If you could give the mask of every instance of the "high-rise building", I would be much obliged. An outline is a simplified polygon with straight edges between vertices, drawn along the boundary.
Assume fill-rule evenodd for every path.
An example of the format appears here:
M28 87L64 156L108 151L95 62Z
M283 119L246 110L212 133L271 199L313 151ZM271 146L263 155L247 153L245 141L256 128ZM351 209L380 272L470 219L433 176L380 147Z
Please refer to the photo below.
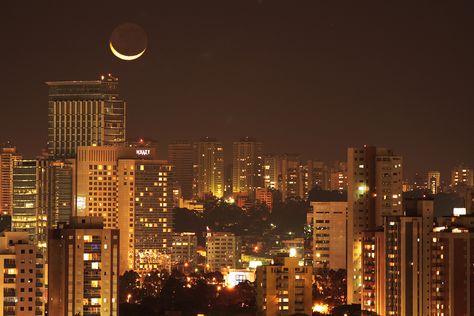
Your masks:
M253 193L255 189L264 186L263 164L263 147L261 142L258 142L254 139L247 137L233 143L233 193L237 193L241 192L248 193Z
M37 253L36 246L30 242L27 232L5 232L0 235L0 277L2 288L0 292L0 309L2 315L25 316L44 315L43 282L44 284L44 266L42 254Z
M174 233L172 237L171 261L173 266L183 264L187 264L191 266L197 265L197 237L195 233L187 232L181 233Z
M194 195L200 198L204 198L208 195L213 195L216 197L220 198L224 196L225 183L224 172L224 149L222 143L213 138L205 138L194 144L194 156L193 171L194 175L193 182L193 189Z
M474 275L473 271L474 263L474 229L472 227L466 227L455 225L451 225L438 228L431 236L432 243L429 275L431 280L429 289L426 289L426 296L430 299L428 308L423 315L473 315L474 311Z
M0 148L0 214L5 215L11 215L13 206L13 171L14 161L23 158L16 150L15 146L8 142Z
M361 292L361 304L362 310L376 313L376 315L384 315L385 311L385 278L386 274L385 235L383 227L362 231L362 252L361 267L363 284Z
M455 167L451 172L451 186L452 188L461 187L473 187L474 185L474 171L473 169L461 164L461 165Z
M432 194L436 194L440 192L441 184L441 176L439 171L429 171L427 175L427 180L428 188Z
M58 225L57 229L50 229L48 239L49 243L48 252L48 307L49 315L67 316L84 315L118 315L118 292L119 262L120 255L119 246L119 231L115 229L104 229L101 218L95 217L73 217L68 225Z
M286 315L301 314L312 315L312 267L300 265L299 259L294 257L278 256L273 261L272 265L265 265L257 267L256 274L257 296L257 315Z
M36 245L43 249L46 247L47 229L47 212L46 205L41 204L40 195L40 179L42 167L38 160L32 160L23 159L14 161L13 174L13 201L12 224L12 231L20 231L27 232L30 240Z
M281 174L279 177L280 180L279 189L282 194L282 199L284 200L288 198L295 197L304 198L305 192L305 176L303 167L301 164L301 159L299 155L287 154L280 156L280 160L281 168L280 166Z
M119 228L122 234L120 272L132 269L140 271L169 267L169 250L171 246L173 227L172 209L173 205L173 184L174 178L172 166L165 161L156 159L156 147L149 146L143 142L126 146L99 146L79 147L76 160L77 170L75 175L76 191L76 213L80 216L94 216L102 218L104 227L109 228Z
M361 297L362 278L361 273L362 231L383 225L383 216L399 216L403 214L402 205L402 157L394 154L391 150L369 146L361 148L348 148L348 167L348 258L347 269L348 273L347 284L348 288L347 293L348 303L360 303Z
M227 269L234 269L239 268L240 262L240 239L232 233L216 232L208 232L206 236L206 266L209 271L219 271Z
M313 209L313 267L319 269L331 269L335 270L342 269L346 269L347 261L347 201L331 201L329 202L310 202Z
M170 258L169 250L172 244L173 222L172 210L173 206L173 196L172 192L174 179L173 168L166 161L156 160L119 158L117 163L118 183L117 197L118 205L118 225L122 238L120 246L121 253L120 274L128 270L145 271L156 269L169 268ZM126 156L122 152L119 156Z
M76 214L79 216L96 216L102 218L104 227L109 228L118 228L118 173L117 175L119 151L118 147L112 146L91 146L83 147L81 146L77 148L76 168Z
M405 216L384 216L384 228L363 231L362 254L362 277L363 281L362 298L362 306L363 310L371 311L381 315L412 315L417 316L428 315L429 297L427 293L430 287L430 260L431 234L433 230L434 217L433 208L433 200L425 199L421 200L408 200L404 207Z
M119 83L118 79L109 75L103 76L98 80L86 81L58 81L45 83L49 86L48 129L48 150L49 156L55 159L60 158L74 158L79 146L89 146L124 145L126 137L125 133L126 121L126 102L120 99L118 87Z
M168 162L174 166L175 174L175 181L177 185L181 190L181 194L183 198L188 200L192 198L193 174L193 148L192 143L181 141L168 145Z
M57 160L59 161L38 159L41 168L40 177L40 186L39 193L40 205L45 205L48 225L48 228L53 228L60 222L68 222L70 218L74 213L76 202L74 198L75 194L75 188L74 184L75 174L75 160Z

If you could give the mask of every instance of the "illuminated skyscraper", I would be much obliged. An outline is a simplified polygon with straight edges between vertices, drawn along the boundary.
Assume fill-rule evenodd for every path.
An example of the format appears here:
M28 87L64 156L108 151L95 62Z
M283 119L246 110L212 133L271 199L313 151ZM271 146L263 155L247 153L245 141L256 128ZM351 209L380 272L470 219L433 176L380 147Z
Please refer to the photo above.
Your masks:
M181 190L181 194L184 199L192 199L193 173L193 147L191 143L187 142L177 142L168 145L168 162L175 167L175 181Z
M193 145L194 155L193 171L194 175L193 182L193 192L195 196L202 198L208 195L213 195L219 198L223 197L225 188L224 167L224 149L222 143L213 138L205 138Z
M115 229L104 229L101 219L96 217L73 217L69 225L64 224L55 229L50 230L48 236L48 296L49 302L48 307L49 315L65 316L86 315L107 315L114 316L118 315L118 295L119 263L120 254L119 247L119 231Z
M429 191L430 190L432 194L436 194L439 193L441 185L441 181L440 172L438 171L429 171L427 177L427 182Z
M168 269L171 261L169 250L172 244L173 222L172 210L173 206L173 168L166 161L147 159L125 159L118 159L118 225L122 238L120 246L121 252L120 273L133 269L137 271L149 271L153 269Z
M263 175L263 162L262 143L258 142L254 139L247 137L233 143L233 192L236 193L242 192L249 193L253 193L255 189L264 186Z
M48 155L54 159L61 158L71 158L76 156L77 147L95 145L99 146L124 144L125 140L126 114L126 102L120 99L118 88L119 84L118 79L110 76L102 76L99 80L87 81L58 81L45 83L49 86L48 129Z
M27 232L30 240L43 249L46 247L47 229L47 214L46 205L42 204L39 196L40 188L40 179L42 167L38 160L27 160L23 159L14 161L13 174L13 201L12 224L12 231L18 231Z
M104 227L109 228L118 228L118 179L117 168L119 153L118 147L112 146L90 146L86 147L78 147L77 151L76 168L76 214L79 216L97 216L102 218Z
M369 146L361 148L348 148L348 167L348 260L347 269L348 273L347 286L348 303L360 303L362 286L361 269L362 231L382 226L384 216L398 216L403 215L402 204L402 157L394 154L391 150Z
M16 152L16 147L9 143L5 143L0 150L0 214L5 215L7 214L10 215L12 214L13 196L12 184L13 178L13 169L14 161L21 159L21 155Z

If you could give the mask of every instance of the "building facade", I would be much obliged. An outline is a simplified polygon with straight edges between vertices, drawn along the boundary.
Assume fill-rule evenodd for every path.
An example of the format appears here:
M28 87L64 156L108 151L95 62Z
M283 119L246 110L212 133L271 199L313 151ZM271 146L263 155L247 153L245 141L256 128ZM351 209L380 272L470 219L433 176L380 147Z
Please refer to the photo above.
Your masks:
M126 138L125 132L126 124L126 102L120 99L118 88L119 84L118 79L109 75L103 76L98 80L86 81L65 81L47 82L49 89L48 124L48 155L54 159L61 158L74 158L78 146L91 146L124 145Z
M27 232L5 232L0 235L0 279L2 283L2 291L0 291L0 311L2 311L2 315L34 316L39 315L44 315L44 301L43 297L44 283L44 266L42 254L37 253L36 246L30 241Z
M169 250L172 244L173 222L172 210L173 206L173 194L172 196L174 178L173 167L165 161L150 159L135 159L119 158L117 163L118 183L117 191L118 209L118 227L122 235L120 274L131 269L138 271L148 271L154 269L169 268L170 258Z
M206 268L210 271L219 271L229 269L236 269L240 267L240 239L232 233L216 232L208 232L206 236Z
M48 265L48 302L49 315L67 316L84 315L94 316L107 315L114 316L118 315L118 285L120 252L119 251L119 231L115 229L104 229L101 218L93 217L73 217L68 225L59 225L57 229L49 230Z
M300 266L298 258L279 256L274 259L272 264L257 267L256 274L257 296L257 315L292 315L298 313L312 315L312 267L308 266Z
M233 143L233 193L254 193L256 188L260 188L264 186L263 163L263 146L261 142L258 142L254 139L247 137Z
M192 198L193 178L193 147L191 143L183 141L179 141L168 145L168 162L174 166L175 174L175 181L177 185L181 191L181 197L188 200Z
M402 205L402 157L396 155L389 149L367 146L360 148L348 148L348 167L348 258L347 269L348 273L347 284L348 288L347 293L348 303L361 303L362 276L361 269L362 241L362 231L383 225L383 216L398 216L403 214Z
M335 270L342 269L346 269L347 259L347 223L348 219L347 206L347 202L311 202L311 206L313 210L313 265L315 269L331 269Z
M224 168L224 149L222 143L212 138L205 138L193 145L194 155L193 172L194 176L193 181L193 192L194 196L201 198L211 195L220 198L224 196L225 185Z

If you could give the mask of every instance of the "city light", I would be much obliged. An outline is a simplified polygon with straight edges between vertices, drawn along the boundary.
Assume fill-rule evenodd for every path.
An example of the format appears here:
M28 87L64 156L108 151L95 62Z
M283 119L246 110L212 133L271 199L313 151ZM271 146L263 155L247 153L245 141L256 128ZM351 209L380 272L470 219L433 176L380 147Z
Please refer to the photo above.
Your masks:
M315 303L313 306L312 310L313 312L317 312L323 314L329 314L329 305L327 304L319 303Z

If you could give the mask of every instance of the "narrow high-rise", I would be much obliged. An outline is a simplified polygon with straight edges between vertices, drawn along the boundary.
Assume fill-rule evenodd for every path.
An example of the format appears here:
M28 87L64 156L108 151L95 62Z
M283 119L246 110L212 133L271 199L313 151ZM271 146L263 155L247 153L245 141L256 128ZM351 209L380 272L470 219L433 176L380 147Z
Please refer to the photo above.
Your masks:
M49 87L48 128L48 155L54 159L61 158L75 158L78 146L99 146L124 144L126 137L125 131L126 125L126 103L119 97L119 79L109 76L101 76L99 80L83 81L65 81L45 82Z
M193 168L193 192L195 197L202 198L211 195L220 198L224 196L225 185L224 168L224 149L222 143L212 138L206 137L193 145L193 153L194 157Z
M384 216L398 216L403 215L402 204L402 157L396 155L389 149L366 146L359 148L348 148L348 238L347 291L348 303L360 304L361 300L362 280L361 266L362 242L362 231L382 226Z
M16 152L16 147L11 144L8 142L0 148L0 215L12 215L13 201L12 199L13 195L13 191L12 187L13 181L13 171L14 161L22 158L20 154Z
M263 171L263 162L262 143L258 142L254 139L247 137L233 143L233 193L238 193L242 192L247 193L254 193L255 189L264 186Z
M432 194L436 194L440 192L441 184L441 175L439 171L429 171L427 175L427 182L428 188Z
M188 200L192 198L193 174L193 147L191 143L183 141L179 141L168 145L168 162L174 166L176 187L180 188L182 197Z

